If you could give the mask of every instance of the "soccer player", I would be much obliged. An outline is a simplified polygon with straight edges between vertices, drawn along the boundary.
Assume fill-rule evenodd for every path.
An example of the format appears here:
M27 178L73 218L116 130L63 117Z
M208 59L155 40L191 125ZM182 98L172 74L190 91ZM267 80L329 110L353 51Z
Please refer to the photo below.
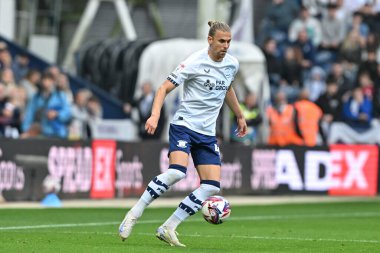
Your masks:
M246 135L247 125L239 105L235 92L231 85L238 70L239 64L236 58L227 53L231 40L231 33L230 28L226 23L215 21L209 21L208 43L209 47L194 53L183 62L173 71L158 89L154 99L151 116L146 122L145 128L148 134L154 134L160 117L160 111L165 99L166 95L178 86L184 86L183 98L180 105L171 122L169 132L169 169L156 177L148 184L147 188L138 201L126 215L119 228L119 234L123 241L128 238L138 218L140 218L145 208L156 199L166 192L171 186L185 177L188 163L189 154L191 154L200 179L200 186L185 198L174 212L156 231L157 238L166 242L172 246L186 247L177 238L176 228L183 221L200 210L203 201L210 196L217 194L220 190L221 160L215 132L218 114L225 100L237 118L237 124L236 135L242 137Z

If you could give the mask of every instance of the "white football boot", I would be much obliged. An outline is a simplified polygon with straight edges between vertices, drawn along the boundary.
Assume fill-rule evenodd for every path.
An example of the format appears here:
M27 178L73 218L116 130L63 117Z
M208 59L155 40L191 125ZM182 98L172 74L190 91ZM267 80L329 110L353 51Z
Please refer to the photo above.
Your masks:
M156 237L161 240L166 242L171 246L186 247L184 244L180 243L177 237L178 233L174 230L172 230L164 226L160 226L156 231Z
M137 218L134 216L133 216L132 212L129 211L122 222L119 227L119 235L123 241L128 238L130 234L132 231L133 227L136 223L137 222Z

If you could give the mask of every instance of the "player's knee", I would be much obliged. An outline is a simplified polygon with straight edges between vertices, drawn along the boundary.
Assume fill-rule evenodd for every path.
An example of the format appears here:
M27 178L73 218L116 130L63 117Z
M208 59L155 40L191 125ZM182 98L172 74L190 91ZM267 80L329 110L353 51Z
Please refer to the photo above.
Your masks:
M165 173L167 174L168 184L171 185L181 180L186 177L186 174L187 168L183 166L175 164L171 164L169 167L169 169Z
M200 184L201 189L205 192L207 192L207 195L210 196L218 194L220 191L220 182L215 180L201 180L201 186Z

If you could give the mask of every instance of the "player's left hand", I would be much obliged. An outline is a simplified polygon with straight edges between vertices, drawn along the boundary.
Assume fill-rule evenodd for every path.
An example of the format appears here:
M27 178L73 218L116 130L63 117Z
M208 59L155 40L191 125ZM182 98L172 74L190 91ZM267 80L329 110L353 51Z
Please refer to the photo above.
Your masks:
M236 136L240 137L244 137L247 133L247 126L246 122L244 118L238 118L237 120L237 124L238 126L236 130L235 129L236 135Z
M148 134L153 135L157 127L159 118L155 117L156 116L151 116L146 122L145 126L145 130L146 130Z

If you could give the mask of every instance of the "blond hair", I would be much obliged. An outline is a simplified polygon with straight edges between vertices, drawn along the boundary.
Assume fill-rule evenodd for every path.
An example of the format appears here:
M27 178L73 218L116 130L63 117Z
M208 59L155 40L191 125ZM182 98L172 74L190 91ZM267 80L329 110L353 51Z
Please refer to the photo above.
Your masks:
M216 31L231 32L229 25L226 24L226 23L219 21L208 21L208 24L210 28L209 31L208 36L214 37L213 36L215 35Z

